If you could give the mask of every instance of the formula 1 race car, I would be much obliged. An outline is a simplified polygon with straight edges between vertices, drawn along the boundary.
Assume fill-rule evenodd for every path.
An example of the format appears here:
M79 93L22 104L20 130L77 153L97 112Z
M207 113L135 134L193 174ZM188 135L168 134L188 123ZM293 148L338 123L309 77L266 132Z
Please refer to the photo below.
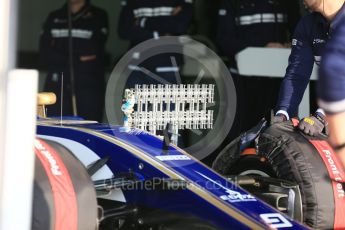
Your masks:
M101 227L113 229L135 229L139 228L146 229L154 228L171 229L258 229L288 227L299 229L304 229L304 227L247 192L202 164L180 149L171 145L165 150L163 141L145 132L138 130L131 130L127 132L122 132L120 127L106 125L84 121L60 121L48 120L38 120L37 131L39 138L56 142L62 145L81 161L90 173L95 188L97 192L98 204L101 208ZM287 190L294 191L294 187L287 186ZM257 183L244 180L239 183Z
M122 127L81 120L58 120L46 118L39 118L37 122L37 134L40 141L36 146L38 153L43 154L48 163L43 164L56 176L65 175L68 171L71 179L65 183L69 184L67 191L53 189L53 200L55 211L51 211L46 220L51 227L36 226L41 223L39 214L34 216L35 229L57 229L69 213L80 220L70 220L73 225L69 229L94 229L97 222L99 229L278 229L282 228L307 229L304 225L294 220L300 218L301 214L298 209L301 199L298 185L281 179L250 176L224 177L206 166L181 149L168 143L167 138L161 139L144 131L136 129L126 129ZM35 198L37 190L44 194L42 201L48 196L43 184L37 179L39 185L35 191ZM97 206L95 203L90 186L97 194ZM65 187L58 180L56 187ZM84 167L77 166L76 158ZM62 197L68 197L71 202L67 202ZM241 187L255 192L251 194ZM77 223L85 223L82 227ZM63 156L57 156L61 151ZM56 213L60 213L60 219Z

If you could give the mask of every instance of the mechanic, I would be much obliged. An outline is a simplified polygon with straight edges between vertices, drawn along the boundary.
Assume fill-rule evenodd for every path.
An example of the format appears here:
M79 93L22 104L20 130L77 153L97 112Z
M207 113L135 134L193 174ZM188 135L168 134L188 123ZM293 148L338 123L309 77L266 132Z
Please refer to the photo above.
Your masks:
M277 110L276 115L273 120L273 122L281 122L287 120L292 116L296 115L298 107L302 99L305 90L309 82L314 63L319 64L321 59L322 52L332 32L332 21L335 16L340 10L344 4L344 0L304 0L305 6L309 8L312 12L301 19L296 28L292 42L292 48L287 69L286 74L282 83L276 110ZM301 120L298 127L306 134L313 136L320 134L324 130L326 125L324 112L322 109L318 109L314 114Z
M232 129L239 129L237 133L247 130L258 123L258 122L271 108L275 107L276 99L278 96L281 80L277 79L257 77L249 77L239 76L234 58L237 53L248 47L259 47L280 48L289 47L291 39L295 26L300 18L299 9L299 2L295 0L221 0L221 5L219 10L219 14L217 38L218 44L223 54L229 58L230 69L236 87L238 100L237 105L236 124L240 126Z
M48 73L44 88L45 91L52 91L57 95L58 103L49 107L48 116L58 116L62 106L64 115L73 115L72 100L72 88L70 75L69 50L68 11L68 4L70 4L72 15L72 29L71 33L72 39L72 52L74 75L77 114L85 119L101 121L103 115L105 91L105 81L104 77L105 71L105 55L104 48L108 35L108 17L105 11L90 4L88 0L69 0L70 2L65 3L61 8L50 13L44 24L42 33L40 39L40 49L41 61L43 65L48 71ZM60 105L61 93L62 73L64 85L63 106Z
M159 44L160 37L169 35L172 36L178 36L186 34L189 25L192 18L193 6L193 0L144 0L140 1L130 0L123 0L121 13L119 22L118 31L120 38L128 40L131 48L147 40L152 39L157 40L157 44ZM127 87L132 87L136 84L147 84L164 83L155 80L152 76L157 76L170 83L176 83L176 77L183 62L183 57L177 52L173 54L169 53L155 55L143 61L140 52L133 52L133 62L140 60L140 66L130 64L129 67L132 72L127 83ZM182 45L180 50L182 53Z
M318 87L318 94L319 98L318 103L321 108L326 112L326 116L329 126L330 133L329 140L330 143L338 154L345 169L345 6L343 6L334 19L331 24L331 27L334 31L330 40L325 49L320 67Z

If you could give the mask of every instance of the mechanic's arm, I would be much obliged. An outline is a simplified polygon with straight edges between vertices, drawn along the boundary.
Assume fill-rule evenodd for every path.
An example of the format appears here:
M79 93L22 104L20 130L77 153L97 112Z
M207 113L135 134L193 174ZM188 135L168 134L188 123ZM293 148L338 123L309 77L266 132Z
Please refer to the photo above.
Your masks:
M185 34L192 18L193 10L193 0L179 0L176 5L172 12L171 16L160 16L156 17L142 18L140 22L141 26L151 31L158 31L160 34L165 35L169 34L170 35L178 35Z
M51 71L63 71L66 65L67 65L68 55L67 51L63 53L59 50L55 48L55 41L53 37L51 35L52 24L52 20L53 20L51 15L49 15L44 24L42 30L39 43L40 61L41 64L43 68L48 70Z
M338 153L344 167L345 169L345 36L345 20L344 22L334 33L331 40L328 43L320 65L318 86L319 106L324 109L327 115L326 118L329 124L329 128L330 134L329 139L330 143Z
M244 41L238 38L238 33L236 30L235 16L234 7L230 3L234 1L222 0L219 11L218 22L217 37L217 41L223 53L229 57L232 57L240 51L247 47Z
M278 102L277 103L277 113L285 114L288 120L290 116L293 116L297 113L298 107L303 97L306 88L309 82L313 67L314 63L314 58L310 40L310 36L308 34L310 30L307 25L301 22L298 25L295 31L294 38L292 42L292 48L291 53L289 59L289 64L287 68L285 77L284 78L280 89Z
M158 36L158 32L153 32L145 29L140 26L140 20L134 16L133 9L133 0L123 0L122 2L121 0L122 9L120 15L118 29L118 33L120 37L121 38L136 43L144 41L156 37L154 36Z

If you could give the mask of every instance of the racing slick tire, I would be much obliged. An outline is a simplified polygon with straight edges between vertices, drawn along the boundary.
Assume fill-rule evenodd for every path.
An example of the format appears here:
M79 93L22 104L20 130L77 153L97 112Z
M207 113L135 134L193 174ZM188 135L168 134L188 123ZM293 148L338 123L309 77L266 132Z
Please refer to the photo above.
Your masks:
M327 164L330 163L323 160L324 151L328 151L331 155L332 151L326 141L327 136L321 135L314 137L308 136L297 130L291 121L281 123L273 124L260 135L258 143L258 149L259 155L266 157L278 178L295 182L299 185L302 197L303 215L303 222L315 229L325 229L344 228L345 226L342 220L344 215L343 211L338 206L344 206L344 193L340 184L331 179L332 175L329 171ZM344 176L340 164L336 164L336 158L330 159L332 164L330 167L341 177ZM322 145L321 149L317 149L317 145Z
M296 130L291 121L271 125L260 134L256 142L257 155L248 156L241 154L240 149L239 138L236 139L225 148L217 158L213 164L213 169L224 175L232 175L249 174L247 172L254 172L253 174L265 176L261 173L265 173L269 176L293 182L299 185L302 198L303 222L314 229L326 229L345 228L345 224L343 216L345 216L345 204L344 191L341 187L340 181L335 181L326 165L328 164L322 157L322 150L317 149L315 145L322 145L327 151L331 148L327 145L326 136L321 135L316 137L307 136ZM343 181L344 177L344 173L339 164L335 163L329 167L339 176L339 180ZM331 163L336 162L336 158L332 158ZM263 156L267 160L261 160Z
M32 229L39 230L58 230L62 229L79 230L92 230L97 229L97 218L98 212L96 194L93 184L85 168L78 159L75 158L71 152L64 147L57 143L52 141L35 139L35 168L34 187L32 211Z

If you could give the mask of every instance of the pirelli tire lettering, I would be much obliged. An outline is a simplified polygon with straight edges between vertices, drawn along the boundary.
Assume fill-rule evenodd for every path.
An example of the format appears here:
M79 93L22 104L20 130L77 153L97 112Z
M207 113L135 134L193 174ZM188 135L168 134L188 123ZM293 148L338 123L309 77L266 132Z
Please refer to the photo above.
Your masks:
M62 174L62 173L58 164L51 152L43 145L42 141L36 139L34 145L35 143L35 149L37 150L37 154L39 154L43 155L50 164L50 168L53 175L57 176L61 176Z
M79 160L75 158L69 150L55 142L40 139L36 139L34 149L36 157L34 187L34 193L32 211L32 229L39 230L60 230L64 229L75 230L92 230L96 229L97 223L97 203L95 190L88 174L86 170Z

